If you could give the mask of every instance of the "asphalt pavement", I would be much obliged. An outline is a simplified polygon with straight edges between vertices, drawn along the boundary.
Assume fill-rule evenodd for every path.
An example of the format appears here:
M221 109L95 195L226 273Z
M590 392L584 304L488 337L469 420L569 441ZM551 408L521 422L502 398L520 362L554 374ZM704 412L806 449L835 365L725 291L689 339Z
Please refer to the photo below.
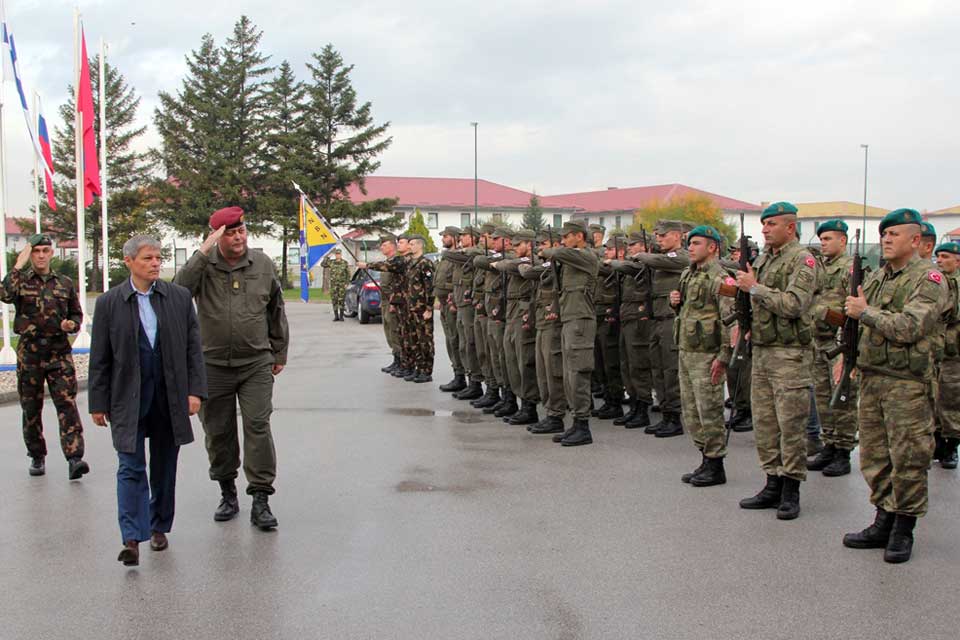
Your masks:
M758 491L763 481L750 434L733 434L725 486L697 489L681 483L680 475L698 464L698 454L686 437L662 440L593 420L594 446L567 449L482 414L436 389L451 376L440 336L434 385L407 384L378 372L388 360L380 324L332 323L329 306L288 303L292 340L289 364L276 381L273 423L280 467L272 506L281 526L269 534L249 526L250 498L242 496L240 517L224 524L211 520L220 492L208 478L200 425L194 424L198 441L181 449L176 519L168 550L156 554L143 544L139 568L127 569L115 560L121 544L116 516L115 457L108 433L88 421L86 393L79 396L92 472L80 482L69 482L56 442L55 412L48 401L44 416L50 450L46 477L28 477L17 405L0 406L6 436L0 440L0 581L0 639L281 638L489 639L554 638L956 638L957 586L960 582L960 475L936 467L930 472L931 514L919 522L913 560L905 565L885 565L881 550L855 551L841 546L842 533L864 527L873 517L866 487L859 472L834 480L814 473L801 489L802 515L793 522L778 522L773 511L741 511L736 501Z

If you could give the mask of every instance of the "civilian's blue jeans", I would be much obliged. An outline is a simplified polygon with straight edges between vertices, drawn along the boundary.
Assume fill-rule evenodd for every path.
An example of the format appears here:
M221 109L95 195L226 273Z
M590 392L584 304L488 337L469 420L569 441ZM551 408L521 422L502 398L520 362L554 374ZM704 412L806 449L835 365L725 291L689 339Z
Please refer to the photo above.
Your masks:
M152 532L169 533L172 527L174 517L176 472L179 446L175 446L170 421L159 416L152 410L138 425L136 453L118 453L119 463L117 474L118 516L123 542L134 540L140 542L149 540ZM150 442L149 480L148 484L145 442L148 437Z

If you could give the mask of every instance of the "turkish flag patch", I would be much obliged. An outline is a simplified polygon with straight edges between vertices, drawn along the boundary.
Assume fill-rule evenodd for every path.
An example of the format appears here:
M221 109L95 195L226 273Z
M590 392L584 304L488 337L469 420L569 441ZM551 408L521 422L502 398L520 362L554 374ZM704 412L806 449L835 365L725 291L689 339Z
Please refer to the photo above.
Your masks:
M814 268L815 266L815 259L811 256L808 255L805 259L805 263L807 267Z
M942 283L942 274L937 271L932 270L928 272L928 279L938 284Z
M736 281L732 276L728 276L724 281L726 285L736 286Z

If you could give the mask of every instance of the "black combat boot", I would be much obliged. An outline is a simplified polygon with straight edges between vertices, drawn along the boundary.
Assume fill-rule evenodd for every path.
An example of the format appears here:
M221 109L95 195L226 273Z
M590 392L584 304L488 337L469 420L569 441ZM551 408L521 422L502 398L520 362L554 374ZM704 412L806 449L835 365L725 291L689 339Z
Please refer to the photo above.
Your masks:
M623 426L637 415L638 405L640 403L631 400L630 405L630 410L625 414L621 416L614 419L613 424L617 426Z
M268 502L268 494L265 492L255 492L253 495L253 501L251 511L251 523L264 531L270 530L278 526L278 521L271 511Z
M823 475L829 477L837 477L849 474L851 472L850 457L851 451L843 449L835 449L834 457L831 461L822 471Z
M849 548L860 549L886 548L894 524L895 514L878 507L876 511L875 520L870 526L859 532L845 534L843 538L843 545Z
M597 414L597 418L605 420L610 420L622 417L624 414L622 404L622 398L608 399L605 405L601 407Z
M513 415L518 412L519 408L517 404L517 399L515 395L510 389L505 392L505 399L503 404L500 409L497 410L492 414L496 417L501 418Z
M488 385L486 394L481 398L470 402L470 404L476 408L481 409L485 409L494 406L501 401L501 398L499 388Z
M750 410L740 410L742 411L737 411L731 416L729 428L735 432L748 432L753 430L752 413Z
M471 378L468 386L462 390L455 393L453 397L459 400L475 400L480 398L483 396L484 392L481 382L473 378Z
M404 376L403 380L409 382L413 382L417 376L418 374L416 370L408 370L408 375Z
M807 469L811 471L822 471L832 462L837 451L833 444L826 444L823 448L813 459L807 462Z
M567 438L575 432L576 428L576 421L575 419L571 426L565 430L557 434L552 437L552 441L555 443L561 443L563 439Z
M676 413L671 412L669 413L664 413L664 421L662 422L663 426L655 433L655 437L660 438L668 438L682 435L684 433L680 415Z
M401 365L397 365L399 366L390 374L394 377L399 378L404 378L411 373L411 370L405 368Z
M777 518L781 520L789 520L796 519L800 513L800 498L799 493L800 481L789 477L782 477L782 486L781 499L777 513Z
M937 461L941 460L943 456L944 452L944 439L942 438L941 431L937 430L934 434L935 442L935 448L933 453L932 460Z
M548 416L536 424L528 428L528 431L532 434L540 435L543 434L562 434L564 431L563 419L558 416Z
M89 465L79 457L68 458L68 476L69 480L77 480L90 471Z
M513 425L532 425L540 421L537 410L537 403L532 401L522 400L520 411L507 420L508 424Z
M220 522L226 521L230 520L238 514L239 510L239 505L236 486L234 480L219 481L222 495L220 503L214 514L214 520Z
M808 436L806 443L806 454L808 457L812 457L820 453L824 447L823 443L819 435L814 436Z
M663 414L659 422L654 423L650 423L648 416L648 423L644 430L644 434L655 434L662 428L666 425L667 421L667 416ZM660 408L657 408L658 413ZM651 412L653 409L651 406Z
M628 421L624 424L626 429L644 429L646 433L646 428L650 427L649 409L649 405L643 402L638 402L635 415Z
M28 471L30 476L43 476L45 473L45 460L44 456L33 456Z
M917 518L914 516L903 515L898 513L895 517L892 531L885 549L884 557L884 561L888 563L903 563L908 561L911 557L914 538L913 533L916 523Z
M381 371L385 373L391 373L396 370L399 365L398 361L396 357L394 357L392 363L386 366L381 368Z
M777 508L780 504L781 498L782 482L779 476L766 475L766 483L763 489L753 497L744 499L739 502L739 506L744 509L760 509Z
M504 387L502 393L499 400L494 404L490 406L482 408L482 412L487 415L494 414L502 408L507 403L507 399L508 389Z
M432 382L432 375L425 372L418 372L412 381L415 383L425 383Z
M465 389L467 385L465 377L463 374L455 374L454 378L448 383L440 385L439 389L444 392L457 392Z
M573 432L569 435L561 439L560 444L565 447L587 445L593 442L588 420L585 418L574 418L573 428Z
M699 487L704 487L725 484L726 480L723 458L710 458L706 459L706 465L690 479L690 484Z
M956 469L958 465L958 445L960 442L955 438L944 438L943 454L940 460L942 469Z
M681 476L681 482L689 484L691 480L691 478L699 473L704 469L707 464L707 459L705 455L703 455L702 449L699 449L701 453L701 462L699 466L695 468L692 472L686 473Z

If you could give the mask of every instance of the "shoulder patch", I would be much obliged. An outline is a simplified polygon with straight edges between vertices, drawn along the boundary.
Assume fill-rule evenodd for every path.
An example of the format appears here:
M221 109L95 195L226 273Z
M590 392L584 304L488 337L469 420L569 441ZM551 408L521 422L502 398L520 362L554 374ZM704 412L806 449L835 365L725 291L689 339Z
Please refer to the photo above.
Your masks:
M724 283L727 285L735 286L736 285L736 281L732 276L728 276L724 279Z
M812 257L814 256L807 255L804 260L804 264L808 267L813 268L815 268L816 263L814 258Z
M928 279L933 282L940 284L943 278L942 274L938 271L934 270L930 270L927 275Z
M678 255L676 251L671 251L666 254L668 258L669 257L677 257L677 255Z

